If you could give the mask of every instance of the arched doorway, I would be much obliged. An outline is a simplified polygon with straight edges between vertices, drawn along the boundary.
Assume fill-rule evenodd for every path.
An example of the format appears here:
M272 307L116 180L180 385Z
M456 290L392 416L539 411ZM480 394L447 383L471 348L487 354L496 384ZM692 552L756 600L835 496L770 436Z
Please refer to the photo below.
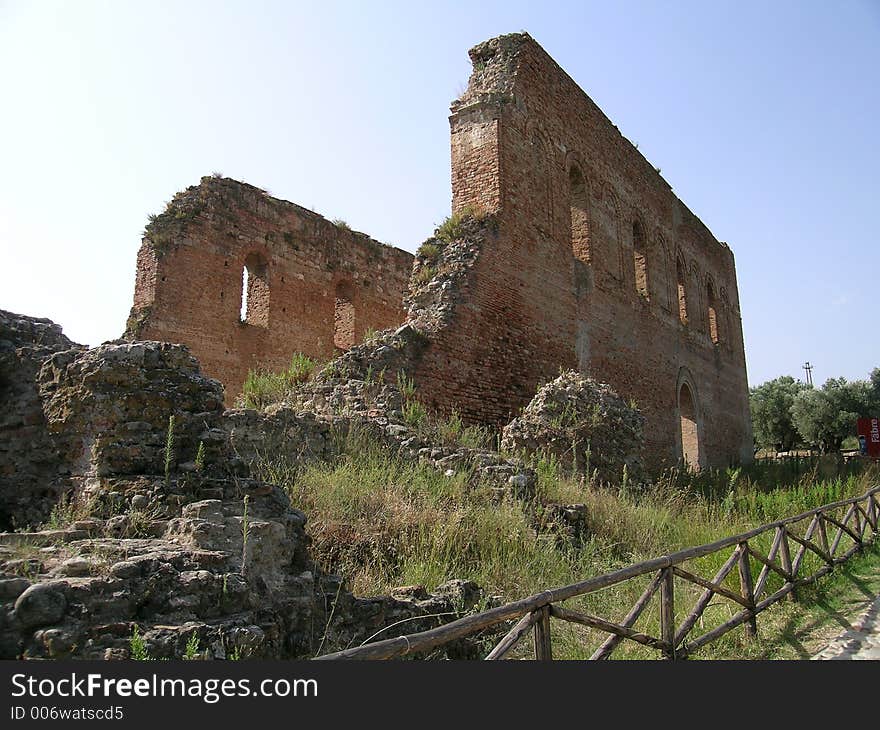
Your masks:
M697 406L691 389L685 381L679 388L678 401L680 421L680 432L682 460L690 468L696 471L700 470L700 450L698 416Z

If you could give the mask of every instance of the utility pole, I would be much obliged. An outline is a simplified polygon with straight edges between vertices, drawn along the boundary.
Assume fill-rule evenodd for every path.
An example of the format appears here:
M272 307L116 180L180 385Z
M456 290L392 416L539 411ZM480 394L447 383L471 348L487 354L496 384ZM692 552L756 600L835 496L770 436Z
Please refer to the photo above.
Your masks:
M803 366L806 374L806 382L809 387L813 387L812 374L811 374L813 367L808 360Z

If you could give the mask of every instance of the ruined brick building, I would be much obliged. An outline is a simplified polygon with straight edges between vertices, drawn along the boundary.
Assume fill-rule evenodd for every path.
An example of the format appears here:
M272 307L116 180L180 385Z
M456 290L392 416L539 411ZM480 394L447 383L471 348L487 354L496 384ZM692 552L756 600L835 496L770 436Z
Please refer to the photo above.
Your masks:
M451 105L452 208L491 216L496 226L471 264L451 316L435 333L411 370L423 400L440 411L457 410L470 421L504 424L531 398L539 384L556 376L561 368L581 370L612 385L624 398L635 400L647 419L646 457L657 468L682 458L694 465L713 466L750 460L752 440L742 330L733 253L673 194L671 187L552 58L526 33L488 40L469 51L474 67L466 92ZM138 257L137 283L127 336L187 343L207 373L225 383L228 402L238 392L249 367L285 367L294 351L324 358L361 340L366 330L395 327L407 317L402 305L413 263L412 255L335 225L313 213L235 181L203 177L200 185L181 193L147 229Z

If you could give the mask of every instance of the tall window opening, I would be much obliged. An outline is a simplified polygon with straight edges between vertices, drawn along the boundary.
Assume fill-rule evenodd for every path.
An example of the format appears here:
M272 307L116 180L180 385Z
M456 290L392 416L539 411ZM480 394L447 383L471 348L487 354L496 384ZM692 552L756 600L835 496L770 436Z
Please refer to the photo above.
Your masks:
M648 283L647 262L644 233L641 225L638 221L634 221L632 230L635 283L636 290L641 297L648 298L649 294Z
M676 269L677 287L679 314L681 323L686 325L688 321L687 299L685 282L686 280L686 272L685 267L681 258L677 258L676 263Z
M697 416L697 411L691 390L686 383L682 383L679 393L680 433L683 461L692 469L699 470L700 466L699 439Z
M707 296L708 318L709 332L712 342L716 345L720 343L721 339L716 295L713 284L710 280L707 284Z
M265 260L260 254L252 253L246 258L242 272L242 280L240 320L245 323L256 326L268 327L269 321L269 292L268 267Z
M348 282L339 282L336 287L335 296L334 327L334 346L345 351L355 345L355 309L353 301L353 286Z
M586 182L582 173L576 166L572 166L569 173L571 224L571 244L574 257L585 263L589 263L591 259L588 196Z

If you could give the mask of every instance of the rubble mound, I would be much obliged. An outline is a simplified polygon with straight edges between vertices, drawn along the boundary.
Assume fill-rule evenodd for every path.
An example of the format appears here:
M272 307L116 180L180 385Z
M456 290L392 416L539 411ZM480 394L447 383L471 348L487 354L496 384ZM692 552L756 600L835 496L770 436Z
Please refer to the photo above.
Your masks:
M575 371L568 371L541 387L519 417L511 421L503 430L501 445L504 450L555 458L562 466L593 476L603 482L620 483L625 467L629 479L641 480L644 472L641 457L645 419L636 408L628 404L609 386Z
M223 411L221 384L200 374L198 364L184 346L155 342L109 343L90 350L73 345L50 323L0 313L5 390L17 395L4 423L0 504L14 505L19 469L44 491L40 512L18 512L14 531L0 533L0 658L167 658L193 655L204 658L301 658L362 642L378 632L385 638L411 630L425 630L474 607L481 591L474 584L447 584L431 595L423 590L400 596L357 599L346 589L342 578L324 573L310 558L306 519L280 487L252 477L251 465L266 448L288 452L295 461L332 456L335 422L281 407L265 415L250 411ZM474 648L465 643L452 647L450 655L467 656ZM38 503L26 494L21 505Z

